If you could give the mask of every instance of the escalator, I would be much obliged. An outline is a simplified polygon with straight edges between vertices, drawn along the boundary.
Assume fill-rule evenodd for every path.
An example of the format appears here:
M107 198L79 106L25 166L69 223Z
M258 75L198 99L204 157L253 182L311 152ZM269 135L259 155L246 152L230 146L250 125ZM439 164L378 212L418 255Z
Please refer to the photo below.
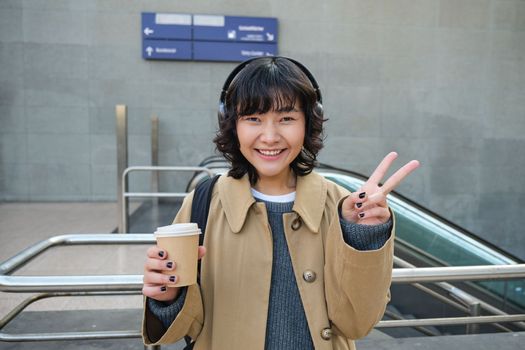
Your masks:
M395 254L398 259L419 267L442 266L497 265L524 263L520 259L506 252L460 227L435 214L397 193L392 192L389 199L389 204L396 214L396 237ZM454 283L453 287L457 288L508 314L523 313L525 309L525 279L505 281L483 281ZM464 316L464 311L444 304L433 298L424 297L423 292L408 285L392 285L392 304L404 313L420 318ZM325 177L352 191L357 190L366 179L361 175L324 165L319 170ZM442 331L448 334L462 334L466 327L443 327ZM477 328L479 332L491 332L502 330L502 327L488 324ZM511 324L508 328L515 330ZM436 287L434 283L429 288Z

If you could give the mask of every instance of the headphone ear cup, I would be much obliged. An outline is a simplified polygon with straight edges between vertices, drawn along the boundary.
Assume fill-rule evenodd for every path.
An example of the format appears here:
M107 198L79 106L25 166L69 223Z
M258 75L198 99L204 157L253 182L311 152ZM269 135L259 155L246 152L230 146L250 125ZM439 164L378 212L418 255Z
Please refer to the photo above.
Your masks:
M218 119L219 123L224 120L226 116L225 115L225 107L223 102L222 101L219 105L218 110Z
M314 107L314 110L315 114L316 114L322 118L324 114L324 112L322 104L318 101L317 101Z

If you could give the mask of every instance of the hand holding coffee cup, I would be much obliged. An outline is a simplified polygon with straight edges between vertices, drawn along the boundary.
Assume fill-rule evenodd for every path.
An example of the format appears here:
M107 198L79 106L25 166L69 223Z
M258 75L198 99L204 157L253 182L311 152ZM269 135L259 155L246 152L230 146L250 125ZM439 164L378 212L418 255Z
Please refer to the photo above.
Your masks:
M198 247L199 237L200 231L196 224L175 224L170 226L159 227L155 233L157 241L157 245L149 248L147 252L147 256L144 273L144 285L142 291L145 296L161 301L166 301L171 302L177 297L180 287L190 285L196 283L197 267L197 260L201 258L205 255L206 249L202 246Z

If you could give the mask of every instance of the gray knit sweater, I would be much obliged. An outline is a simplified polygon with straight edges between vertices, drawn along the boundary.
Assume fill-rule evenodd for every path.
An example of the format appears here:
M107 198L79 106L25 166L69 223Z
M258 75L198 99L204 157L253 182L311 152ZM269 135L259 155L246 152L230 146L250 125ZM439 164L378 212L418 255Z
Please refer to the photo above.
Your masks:
M267 321L265 349L314 349L304 310L295 278L291 259L284 232L283 219L283 214L292 211L293 202L283 203L270 202L257 199L257 201L263 202L266 206L273 239L273 257L270 293ZM344 239L346 243L359 250L369 250L381 248L390 236L391 221L381 225L372 226L355 224L340 219ZM161 302L148 298L147 306L154 315L168 328L182 308L185 300L186 288L182 288L180 295L175 302L168 306Z

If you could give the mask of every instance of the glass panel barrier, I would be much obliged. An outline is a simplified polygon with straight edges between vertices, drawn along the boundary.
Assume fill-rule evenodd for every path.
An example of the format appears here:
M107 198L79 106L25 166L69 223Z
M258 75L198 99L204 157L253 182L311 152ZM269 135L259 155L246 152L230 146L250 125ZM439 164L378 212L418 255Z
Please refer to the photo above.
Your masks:
M497 251L470 237L419 209L415 208L392 194L389 198L389 204L396 215L396 239L408 246L421 251L445 265L456 266L514 264L518 263ZM511 281L482 281L473 283L489 292L493 293L505 302L511 303L518 307L525 308L525 280L513 280ZM362 186L363 181L350 176L336 173L323 172L322 175L328 179L352 191L358 190Z

